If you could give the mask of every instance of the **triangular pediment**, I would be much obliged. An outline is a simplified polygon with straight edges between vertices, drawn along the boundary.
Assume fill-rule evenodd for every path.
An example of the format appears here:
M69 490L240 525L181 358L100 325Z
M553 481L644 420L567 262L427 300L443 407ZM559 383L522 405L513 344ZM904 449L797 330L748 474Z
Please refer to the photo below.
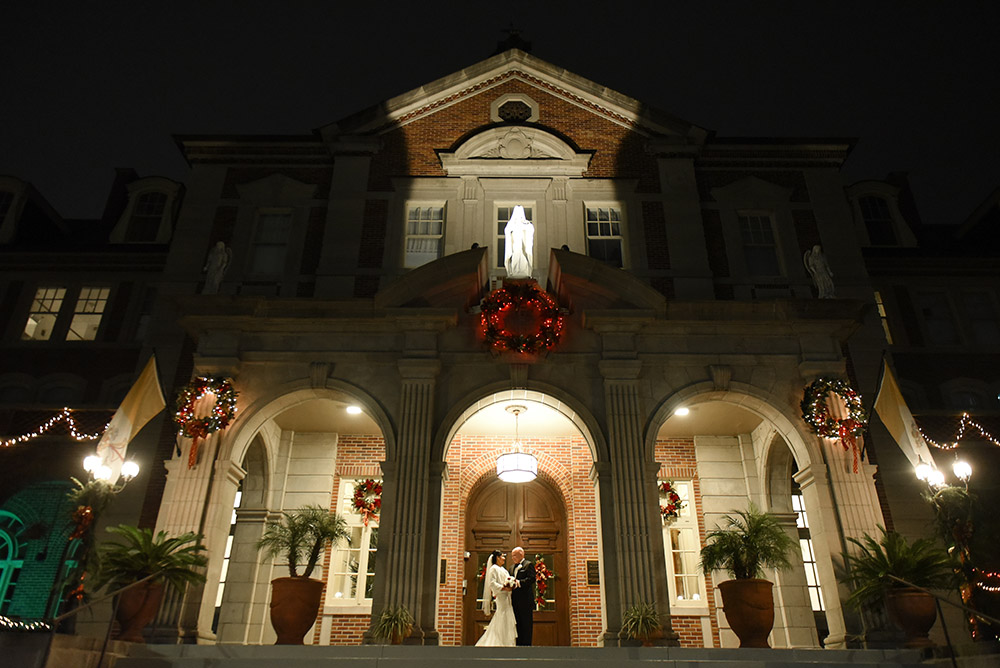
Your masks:
M667 113L647 106L637 100L517 49L510 49L459 71L392 98L382 103L319 129L324 139L330 141L338 137L381 134L400 126L426 117L472 96L483 94L510 81L519 81L536 91L539 96L551 95L646 136L672 139L679 144L698 145L704 142L708 131Z

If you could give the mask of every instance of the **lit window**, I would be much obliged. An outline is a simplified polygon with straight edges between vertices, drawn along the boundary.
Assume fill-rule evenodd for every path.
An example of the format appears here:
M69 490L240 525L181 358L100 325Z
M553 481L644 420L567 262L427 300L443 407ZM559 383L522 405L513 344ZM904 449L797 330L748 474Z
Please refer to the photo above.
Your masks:
M893 219L887 202L884 198L876 196L864 196L859 199L859 205L871 245L896 245L897 241L893 227Z
M254 275L279 276L284 274L285 270L288 246L288 238L291 230L292 216L291 212L270 212L259 214L251 253L250 273Z
M229 531L220 574L215 606L215 611L212 628L213 632L217 633L226 582L231 559L237 520L237 510L240 506L242 497L242 480L235 494Z
M925 325L929 342L938 345L954 345L959 343L958 334L951 305L945 293L934 291L921 291L916 294L917 305Z
M586 211L586 222L587 254L591 257L611 266L619 268L623 267L622 231L623 219L621 207L603 206L591 207L587 206Z
M66 341L91 341L96 339L100 323L108 301L110 289L98 287L82 287L79 294L71 323L66 336Z
M445 208L441 206L408 206L404 266L410 268L418 267L441 258Z
M700 544L692 481L675 480L671 482L683 502L677 518L664 523L663 528L663 536L668 578L671 606L706 606L704 580L699 564ZM660 504L665 505L666 501L665 497L660 497Z
M874 299L888 345L892 345L893 341L883 300L879 291L874 291Z
M351 539L350 544L342 543L331 551L328 586L333 593L331 602L335 605L370 605L373 592L379 529L377 521L371 520L366 527L362 515L355 510L353 502L354 486L360 480L352 479L342 479L340 485L339 513L347 522Z
M31 306L23 334L21 339L30 340L49 340L65 296L66 288L42 287L37 290Z
M792 507L796 514L796 522L811 607L814 612L825 610L823 598L818 575L817 560L815 554L808 520L801 491L797 483L793 482Z
M498 206L496 218L497 224L497 251L496 268L505 268L505 235L504 231L512 215L516 204L509 206ZM533 208L529 206L524 206L524 214L526 219L529 223L533 223Z
M777 257L777 250L770 215L739 215L739 223L741 236L748 275L754 276L780 276L781 273Z
M156 240L167 202L167 194L159 192L149 192L139 195L134 204L131 216L125 236L125 242L152 242Z

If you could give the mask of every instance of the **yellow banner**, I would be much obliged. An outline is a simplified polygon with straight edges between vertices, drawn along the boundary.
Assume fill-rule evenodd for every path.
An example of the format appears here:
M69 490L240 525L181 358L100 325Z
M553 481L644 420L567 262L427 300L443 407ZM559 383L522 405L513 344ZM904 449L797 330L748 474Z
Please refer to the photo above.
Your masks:
M107 481L112 484L120 478L121 467L125 460L126 450L129 443L148 422L166 406L158 377L154 355L149 360L139 377L126 396L112 418L97 447L97 453L101 458L101 463L111 469L112 475Z
M904 399L889 365L883 359L883 375L874 406L875 411L904 454L915 467L921 461L932 466L934 461L928 446L921 433Z

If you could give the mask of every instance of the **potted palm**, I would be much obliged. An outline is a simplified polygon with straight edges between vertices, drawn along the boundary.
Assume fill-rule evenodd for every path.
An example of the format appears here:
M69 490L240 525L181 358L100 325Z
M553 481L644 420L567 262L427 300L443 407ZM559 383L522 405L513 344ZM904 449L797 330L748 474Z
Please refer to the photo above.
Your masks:
M270 609L271 623L277 635L276 644L303 644L303 637L317 618L324 585L323 581L310 578L325 548L343 541L351 542L346 520L337 514L314 504L283 514L279 520L269 522L256 546L268 557L279 557L285 561L290 575L271 580L272 590Z
M152 530L123 524L116 527L109 527L107 531L116 535L125 542L102 542L97 549L97 568L94 584L95 589L106 586L113 591L149 577L149 579L118 594L116 606L116 617L120 628L118 639L132 642L143 642L142 631L155 617L163 597L165 585L181 590L187 583L200 583L205 581L205 575L199 570L207 564L207 558L201 554L205 547L200 544L201 536L190 532L174 537L168 537L167 532L161 531L154 536Z
M768 636L774 623L773 583L762 578L765 569L784 569L790 567L789 554L797 545L772 515L760 511L752 502L747 510L735 511L724 517L724 526L719 526L707 535L707 545L701 549L701 567L706 574L716 570L727 570L733 579L719 583L725 614L730 626L740 640L740 647L769 647Z
M629 606L623 613L620 636L628 639L641 641L644 646L652 646L656 638L660 636L661 624L661 615L657 612L655 604L641 601Z
M905 632L905 647L927 647L933 644L927 636L937 617L935 599L926 589L945 589L957 585L956 565L945 550L929 539L919 539L910 544L900 533L879 527L881 535L878 540L865 533L862 539L847 538L858 550L843 554L846 570L840 579L853 585L854 590L846 602L857 608L872 606L884 601L889 618Z
M387 641L393 644L400 644L411 633L414 620L407 608L402 605L398 606L389 606L382 611L370 632L374 638L383 642Z

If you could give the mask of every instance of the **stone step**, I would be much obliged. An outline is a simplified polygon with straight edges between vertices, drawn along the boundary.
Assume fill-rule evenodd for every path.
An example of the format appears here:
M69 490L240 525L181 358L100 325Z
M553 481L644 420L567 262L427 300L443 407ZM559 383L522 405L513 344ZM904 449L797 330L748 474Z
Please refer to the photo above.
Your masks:
M844 668L847 664L883 668L915 668L922 665L921 656L917 651L882 650L753 649L627 648L580 648L558 647L502 648L396 646L369 645L361 646L324 646L148 645L131 647L127 655L115 661L115 668L261 668L277 666L281 668L328 668L332 665L349 665L353 668L496 668L513 665L522 668L528 663L546 668L639 668L656 666L662 668Z

